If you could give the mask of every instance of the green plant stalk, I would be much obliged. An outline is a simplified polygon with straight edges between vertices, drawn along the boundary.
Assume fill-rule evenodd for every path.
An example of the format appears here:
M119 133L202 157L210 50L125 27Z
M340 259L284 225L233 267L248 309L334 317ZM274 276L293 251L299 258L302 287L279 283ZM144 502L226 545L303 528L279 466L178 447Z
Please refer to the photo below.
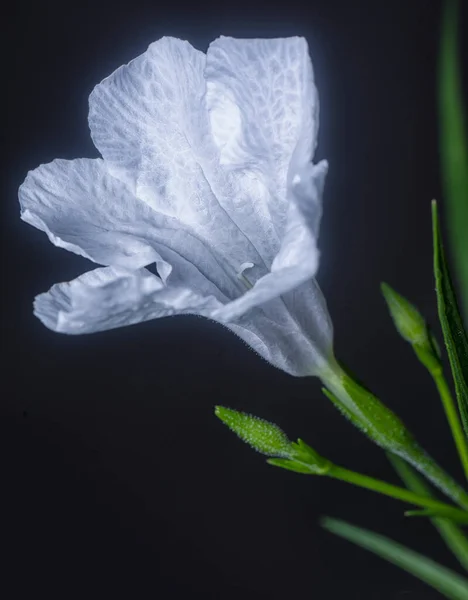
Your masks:
M443 540L462 566L468 571L468 540L459 527L451 521L440 517L430 517L431 522L438 531ZM387 453L388 459L399 476L405 484L408 489L421 496L432 497L432 492L421 477L404 461L391 453Z
M409 490L360 473L355 472L336 465L332 465L325 475L357 486L362 487L405 502L433 510L440 514L442 514L448 518L452 517L457 520L468 524L468 512L459 509L429 497L421 496Z
M458 410L455 403L447 382L441 370L439 373L431 373L441 398L443 406L455 443L466 477L468 478L468 441L464 433L459 416Z

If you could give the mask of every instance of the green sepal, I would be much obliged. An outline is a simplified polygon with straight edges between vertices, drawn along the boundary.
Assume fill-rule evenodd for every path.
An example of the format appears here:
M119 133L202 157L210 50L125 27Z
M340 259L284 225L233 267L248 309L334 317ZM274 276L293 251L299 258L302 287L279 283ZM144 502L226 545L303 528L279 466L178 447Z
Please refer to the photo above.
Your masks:
M292 454L293 458L297 461L306 463L312 468L314 473L324 473L328 471L331 465L331 462L320 455L313 448L306 444L303 440L299 438L296 443L292 442L292 446L293 450Z
M368 430L363 421L363 419L360 419L356 414L356 410L353 411L347 408L345 404L339 400L339 398L328 389L322 386L322 392L335 406L343 415L346 418L357 428L367 434Z
M436 285L438 312L442 330L451 368L459 410L465 434L468 438L468 340L463 324L445 256L442 241L438 214L437 203L433 200L432 207L434 254L434 270Z
M272 458L267 460L267 463L274 466L299 473L311 475L316 473L311 465L293 460L278 458Z
M296 443L294 442L291 443L292 451L290 459L275 458L267 460L268 464L297 472L307 474L324 475L330 470L333 465L329 460L324 458L320 455L312 448L301 439L299 438Z
M468 493L450 476L420 447L403 422L387 407L369 391L364 388L359 382L354 380L335 362L332 367L321 371L320 378L327 387L323 392L347 418L369 438L381 447L403 458L417 468L421 472L435 485L464 509L468 509Z
M344 416L348 418L351 422L371 439L380 446L393 452L407 452L409 448L414 448L414 439L402 421L384 404L369 391L343 371L340 378L340 386L335 388L340 395L334 393L326 388L322 388L323 393L331 400ZM347 402L345 396L350 399Z

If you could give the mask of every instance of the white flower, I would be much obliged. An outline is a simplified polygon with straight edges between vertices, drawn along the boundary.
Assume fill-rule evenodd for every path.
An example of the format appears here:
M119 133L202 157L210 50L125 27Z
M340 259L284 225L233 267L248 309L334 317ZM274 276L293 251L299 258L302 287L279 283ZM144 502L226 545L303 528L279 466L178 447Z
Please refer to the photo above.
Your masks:
M119 69L95 87L89 98L89 124L93 141L104 159L56 160L29 173L19 191L23 220L46 232L52 243L104 265L68 283L60 283L35 299L34 313L51 330L72 334L95 332L175 314L197 314L223 323L268 361L292 375L313 375L332 357L332 327L323 297L314 279L318 264L317 240L327 163L311 164L318 128L318 100L306 41L302 38L245 40L222 37L214 41L205 54L194 49L188 42L166 37L150 45L145 53ZM155 262L160 278L143 268Z

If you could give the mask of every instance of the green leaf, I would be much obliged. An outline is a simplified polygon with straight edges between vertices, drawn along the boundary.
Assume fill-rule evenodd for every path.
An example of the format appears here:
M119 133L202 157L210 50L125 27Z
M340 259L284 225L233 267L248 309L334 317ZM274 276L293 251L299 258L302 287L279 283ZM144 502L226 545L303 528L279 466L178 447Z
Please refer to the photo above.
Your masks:
M215 415L222 421L245 442L252 446L256 451L269 456L275 456L290 457L292 452L292 444L283 431L276 425L258 417L242 412L237 411L220 406L215 406Z
M437 204L433 200L432 207L434 251L434 270L436 285L438 312L453 377L459 410L466 436L468 437L468 340L463 325L445 256L442 243L440 227L438 216Z
M437 563L431 559L412 550L388 538L370 531L330 517L325 517L322 521L322 526L329 531L352 542L361 547L368 550L410 573L434 588L451 600L468 600L468 581L457 573Z
M468 540L461 529L451 520L434 516L431 520L432 524L438 531L441 537L463 567L468 570ZM393 467L408 489L421 496L425 496L430 498L434 497L433 492L422 477L407 463L397 456L387 453L388 458ZM419 511L406 511L405 516L410 512L415 513Z
M459 2L454 0L446 0L442 26L439 65L438 89L439 107L440 151L445 204L450 236L450 242L464 306L465 323L468 323L468 168L468 140L463 103L461 70L460 66L458 14Z
M434 509L423 509L419 510L408 510L404 512L404 517L423 517L431 519L441 518L445 521L450 521L454 523L465 525L468 523L467 518L462 516L458 517L455 515L448 515Z
M431 518L440 514L433 510L429 509L423 509L419 510L408 510L404 512L404 516L409 517L427 517Z

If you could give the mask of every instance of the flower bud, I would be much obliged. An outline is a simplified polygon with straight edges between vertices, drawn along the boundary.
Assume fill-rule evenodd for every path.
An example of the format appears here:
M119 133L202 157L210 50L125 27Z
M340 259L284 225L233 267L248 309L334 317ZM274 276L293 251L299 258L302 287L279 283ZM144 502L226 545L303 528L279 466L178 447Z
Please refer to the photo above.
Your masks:
M412 344L423 345L430 344L426 322L415 306L394 290L386 283L381 283L381 290L385 299L391 315L397 329L400 334L404 339Z
M257 451L268 456L283 457L289 458L292 454L293 449L292 444L283 431L276 425L258 417L242 412L237 411L220 406L215 406L215 415L221 420L235 433L245 442L252 446Z
M412 345L415 352L419 359L430 372L433 373L441 369L440 356L440 351L433 335L429 332L426 321L416 308L416 307L390 287L387 283L381 283L381 289L396 327L401 336Z

